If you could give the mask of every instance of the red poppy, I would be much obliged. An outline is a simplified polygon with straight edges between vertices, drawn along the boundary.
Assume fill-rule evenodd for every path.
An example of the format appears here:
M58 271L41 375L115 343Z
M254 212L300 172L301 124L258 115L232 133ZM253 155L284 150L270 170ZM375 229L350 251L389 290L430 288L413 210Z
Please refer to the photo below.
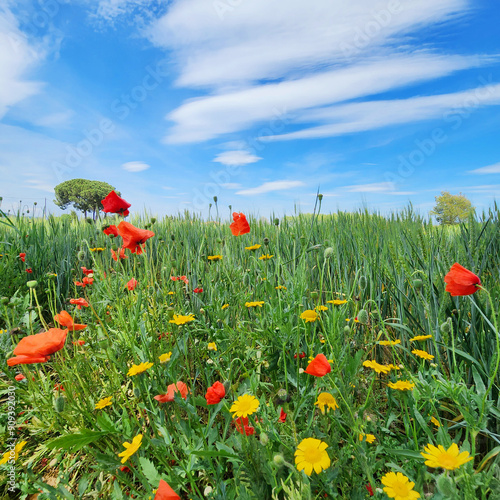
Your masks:
M367 483L366 488L370 496L374 496L374 493L371 485Z
M109 226L105 226L103 229L104 234L109 235L114 235L112 236L117 237L119 236L117 227L114 225L107 225Z
M238 431L239 432L248 436L254 434L255 432L255 428L251 426L248 425L249 422L248 417L240 417L235 420L235 426Z
M94 271L92 269L88 269L85 267L81 267L83 274L85 274L85 276L88 276L93 275Z
M287 413L284 412L283 408L281 408L280 413L279 421L283 423L285 423L287 417Z
M175 491L171 488L169 484L162 479L160 479L159 486L155 496L153 500L180 500L181 497L175 493Z
M93 278L85 277L84 277L82 281L83 282L75 282L75 285L84 287L88 285L92 285L94 280Z
M314 376L321 377L331 372L331 367L329 362L324 354L318 354L309 364L304 372Z
M226 393L224 385L221 382L217 381L212 386L208 388L205 396L208 405L212 405L217 404L224 398Z
M103 212L110 213L116 213L121 215L125 217L129 215L129 212L128 208L132 205L116 194L116 193L113 189L101 202L103 206Z
M20 364L30 364L34 363L45 362L49 360L50 355L60 350L64 345L68 331L55 328L53 328L45 332L33 335L29 335L21 339L12 353L16 356L7 360L8 366L14 366Z
M17 381L21 381L25 379L26 378L23 374L19 374L15 376L15 380Z
M128 258L125 254L125 248L120 248L119 253L119 255L117 255L115 251L112 249L111 248L111 252L112 258L116 261L118 261L118 258L122 260L122 259L126 259Z
M201 293L203 292L203 288L198 287L194 289L193 292L196 293Z
M162 395L158 395L153 398L161 403L173 401L174 399L174 393L179 392L182 398L186 399L188 393L188 389L186 384L180 381L175 384L170 384L167 388L167 393Z
M299 359L303 359L306 355L306 354L303 350L303 352L298 354ZM297 354L294 354L294 359L298 358L297 357Z
M477 291L481 284L480 278L476 275L459 264L455 262L448 273L445 277L444 280L447 285L445 291L450 292L451 296L460 296L471 295Z
M59 391L65 391L65 390L62 384L58 384L56 383L53 390L56 391L56 390Z
M179 277L172 276L171 279L173 281L177 281L181 280L182 281L187 285L189 284L189 281L185 275L181 276L177 276Z
M75 345L83 346L85 343L85 341L83 340L79 340L71 342Z
M152 237L156 234L152 231L136 228L131 224L123 220L118 226L118 230L119 234L123 239L123 248L127 248L133 253L142 254L142 247L147 239Z
M20 253L19 255L19 258L23 261L21 262L25 262L26 253L22 252L24 253Z
M31 268L27 268L26 271L28 273L32 273L33 272Z
M250 231L250 227L245 215L243 213L239 213L233 212L233 220L234 222L230 224L230 228L233 235L237 236L251 232Z
M131 471L129 467L124 465L120 467L119 470L126 473L130 473Z
M89 307L89 305L87 301L86 300L82 298L77 298L79 299L70 299L70 304L75 305L77 305L77 307L79 310L83 307Z
M54 316L54 320L62 326L66 327L71 331L77 331L85 329L88 325L79 324L75 324L72 317L68 312L63 310L58 314Z
M138 285L138 281L134 278L133 278L128 281L127 286L129 291L133 291L137 286Z

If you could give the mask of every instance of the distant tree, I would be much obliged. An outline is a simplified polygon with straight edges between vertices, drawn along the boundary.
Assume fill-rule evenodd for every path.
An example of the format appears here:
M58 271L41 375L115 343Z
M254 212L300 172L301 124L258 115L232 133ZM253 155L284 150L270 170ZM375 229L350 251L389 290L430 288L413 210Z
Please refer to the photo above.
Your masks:
M474 208L469 200L463 195L461 193L457 195L453 195L446 191L442 191L440 196L435 197L436 205L430 213L435 216L438 222L443 225L451 225L466 221Z
M105 198L111 191L116 189L114 187L104 182L81 179L73 179L64 182L56 186L55 189L56 200L53 202L63 210L67 209L71 204L75 209L84 213L84 217L87 218L87 212L92 212L94 220L102 207L101 200Z

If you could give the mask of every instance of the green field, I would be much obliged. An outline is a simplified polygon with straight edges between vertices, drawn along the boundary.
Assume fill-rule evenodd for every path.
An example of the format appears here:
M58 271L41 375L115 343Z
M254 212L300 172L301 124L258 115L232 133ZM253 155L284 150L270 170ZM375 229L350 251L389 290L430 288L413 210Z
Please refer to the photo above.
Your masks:
M153 498L162 478L182 499L354 499L391 498L390 473L403 473L415 486L398 481L402 498L467 499L500 499L500 394L498 322L500 271L499 209L495 208L468 223L449 227L433 225L410 209L387 218L366 212L308 215L265 220L248 217L251 233L233 237L227 220L205 221L188 214L156 220L146 217L131 219L132 225L155 232L140 256L126 251L127 259L113 261L110 249L118 251L122 240L103 234L104 224L119 224L119 216L93 222L64 219L0 218L0 388L2 401L0 453L9 451L8 395L14 395L16 443L26 442L14 465L0 464L0 498L28 498L39 491L38 499ZM7 367L6 361L23 337L59 327L53 317L64 309L86 329L67 333L66 343L45 362ZM445 289L444 278L456 261L480 277L483 288L471 295L452 297ZM455 443L463 454L458 459L442 453L435 467L427 466L421 454L429 444L449 448ZM307 373L310 360L323 353L331 370L322 377ZM224 395L218 404L207 404L206 392L216 381L224 384ZM153 397L168 394L169 384L186 383L188 393L176 392L172 401L160 402ZM139 435L143 438L135 453L123 457L124 446ZM84 287L75 285L84 279L81 267L93 270L93 283ZM90 304L80 310L68 300L81 297ZM15 471L16 493L9 492L9 470ZM245 408L244 395L249 403L247 422L236 410ZM175 318L192 314L195 320L176 325ZM133 375L130 367L143 363L144 372ZM407 390L388 387L398 381L406 383ZM138 285L131 291L126 285L133 277ZM307 445L320 447L301 453Z

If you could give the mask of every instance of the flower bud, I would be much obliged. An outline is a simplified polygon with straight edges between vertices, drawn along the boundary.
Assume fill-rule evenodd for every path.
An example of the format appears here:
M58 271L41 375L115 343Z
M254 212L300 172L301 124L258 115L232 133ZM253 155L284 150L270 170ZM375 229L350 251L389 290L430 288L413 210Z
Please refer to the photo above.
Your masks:
M369 315L367 311L363 309L361 309L358 313L357 318L359 322L365 325L367 325L369 321Z
M77 259L80 261L81 261L85 260L86 256L86 252L84 250L80 250L77 255Z
M279 453L274 455L273 460L274 464L279 467L283 465L285 461L284 458L283 454Z
M39 283L35 280L30 280L32 281L28 281L27 284L28 288L35 288L38 284Z
M263 241L266 246L268 246L270 241L269 238L265 237Z
M349 326L345 326L344 329L343 328L345 334L349 334L351 330Z
M263 431L260 435L260 441L263 446L266 446L268 444L269 440L269 439L268 435L264 432Z
M440 326L440 331L443 333L449 333L451 329L451 318L448 318L446 322L442 323Z
M361 290L365 290L367 286L367 280L366 276L361 275L359 279L359 288L360 286Z
M420 279L416 279L414 280L413 281L413 285L416 290L418 290L422 288L423 286L423 281Z
M218 199L217 196L214 196L213 199L214 203L217 203Z
M279 226L279 218L275 218L274 220L274 224L277 226Z
M323 194L319 193L321 194L318 194L318 200L321 202L323 198Z
M334 249L331 247L327 247L324 251L324 259L326 260L330 258L333 254L334 253Z
M311 299L315 300L317 299L319 295L317 291L312 291L310 294Z
M156 223L157 219L155 218L151 218L151 222L150 220L151 224L152 224Z

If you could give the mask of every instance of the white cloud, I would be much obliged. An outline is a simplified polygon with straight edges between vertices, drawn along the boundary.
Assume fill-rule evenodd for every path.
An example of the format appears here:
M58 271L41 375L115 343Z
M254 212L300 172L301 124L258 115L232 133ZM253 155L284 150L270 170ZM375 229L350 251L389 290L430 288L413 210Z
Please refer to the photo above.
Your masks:
M394 184L390 182L383 182L379 183L363 184L348 186L346 186L345 189L350 192L387 192L395 190Z
M282 180L280 181L275 181L263 183L262 185L257 187L243 190L235 192L238 195L256 195L276 191L291 189L305 185L305 183L301 181L290 181Z
M218 154L213 161L226 165L235 166L239 166L254 163L262 159L262 158L255 155L247 151L241 150L235 150L233 151L228 151Z
M129 172L140 172L146 170L150 168L150 165L147 164L143 162L137 161L133 161L131 162L127 162L121 165L121 167L125 170Z
M39 92L42 86L40 82L26 80L28 72L38 65L46 57L46 49L45 42L36 44L28 39L19 27L19 22L6 5L0 5L0 118L2 118L11 106Z
M500 174L500 163L496 163L496 164L491 165L472 170L468 171L468 173L473 174L481 174L479 175L488 174Z

